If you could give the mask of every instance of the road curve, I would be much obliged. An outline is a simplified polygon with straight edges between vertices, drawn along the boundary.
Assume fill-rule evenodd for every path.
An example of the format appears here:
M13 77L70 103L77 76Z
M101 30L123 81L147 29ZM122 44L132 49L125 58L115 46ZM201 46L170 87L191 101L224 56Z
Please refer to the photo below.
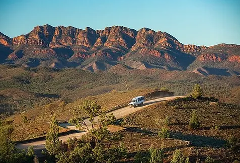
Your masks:
M170 96L172 97L167 97L159 98L147 101L145 101L143 106L137 107L129 107L131 106L124 107L110 112L107 114L112 114L118 119L122 118L128 115L143 109L149 106L159 102L164 101L172 100L176 98L180 98L185 96ZM30 146L33 146L33 148L35 152L35 154L40 155L41 155L41 151L45 149L45 140L36 140L38 141L34 141L26 143L20 143L15 146L19 149L26 149ZM87 133L87 131L80 131L76 133L67 134L69 135L60 136L59 139L63 141L67 141L70 138L75 138L73 137L79 138L83 135ZM88 119L84 120L84 121L88 127L89 128L91 128L91 124ZM77 130L75 126L71 126L72 131L73 130ZM99 117L98 116L94 118L94 121L97 121Z

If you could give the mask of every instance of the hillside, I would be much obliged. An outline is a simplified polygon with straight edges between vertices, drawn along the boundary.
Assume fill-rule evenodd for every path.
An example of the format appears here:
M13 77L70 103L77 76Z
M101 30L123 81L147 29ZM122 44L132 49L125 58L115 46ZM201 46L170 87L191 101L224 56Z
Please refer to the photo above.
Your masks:
M176 149L180 149L184 157L189 157L190 162L208 162L204 159L210 157L216 162L232 163L235 160L240 160L239 150L240 142L239 138L240 134L240 123L238 119L240 118L240 108L237 106L217 102L217 99L211 98L204 98L198 99L184 98L157 104L156 104L133 114L123 119L122 124L126 129L124 132L124 143L126 143L129 151L129 157L139 151L143 160L151 146L159 149L163 149L164 153L164 162L170 162L172 158L172 154ZM191 115L194 110L196 111L198 119L200 123L200 128L196 129L190 129L189 126ZM169 133L168 138L164 137L159 133L165 133Z
M36 26L32 31L27 34L12 38L0 33L0 63L9 64L20 65L24 67L38 67L63 68L77 68L96 72L100 70L105 71L116 65L123 64L129 69L144 69L155 68L169 70L189 70L196 73L204 75L219 75L228 76L240 74L240 45L234 45L222 44L209 47L192 45L185 45L178 41L176 38L165 32L151 30L147 28L143 28L137 31L126 27L118 26L107 27L103 30L95 30L88 27L84 30L69 26L69 27L60 26L56 27L47 24L43 26Z
M81 98L98 95L113 91L131 91L137 89L147 89L151 90L165 88L177 95L185 95L190 92L194 84L199 83L203 87L205 95L217 97L223 102L239 104L240 92L240 80L239 76L204 76L188 71L170 71L159 69L147 69L143 70L133 69L129 69L120 65L114 66L108 71L94 73L87 71L73 68L56 70L58 69L40 68L27 68L12 66L0 65L0 110L1 116L5 115L7 116L17 112L26 110L61 100L66 103L73 102Z
M157 149L162 150L163 154L161 158L168 163L173 159L173 154L176 149L180 150L181 155L184 159L188 158L192 162L207 162L209 159L213 162L220 162L231 163L240 159L239 151L240 141L239 137L240 133L240 125L238 120L240 117L240 110L239 106L219 102L217 98L201 97L196 99L189 97L184 98L180 98L170 101L164 101L148 106L116 121L110 127L116 130L111 136L116 135L115 139L107 139L106 137L102 139L103 143L102 147L108 149L115 145L122 144L126 153L120 162L148 162L151 153L150 149ZM71 109L66 109L67 105L55 103L47 106L41 111L42 115L33 114L33 110L21 115L22 117L26 116L25 121L18 115L12 117L15 130L11 138L18 139L31 138L45 133L49 126L48 122L50 118L49 112L55 112L58 119ZM71 147L66 150L62 150L67 156L75 147L82 148L77 144L85 143L86 137L76 139L72 139L62 144L62 147L68 147L71 141L73 143ZM199 124L199 128L190 128L189 124L194 110L196 113ZM100 102L107 97L111 97L116 100L119 92L112 92L111 95L94 97ZM125 92L124 95L134 95L129 92ZM68 114L67 118L72 118L73 114ZM66 129L61 128L60 132L65 132ZM122 158L118 154L115 159ZM89 153L85 153L84 158ZM72 159L70 156L66 159Z

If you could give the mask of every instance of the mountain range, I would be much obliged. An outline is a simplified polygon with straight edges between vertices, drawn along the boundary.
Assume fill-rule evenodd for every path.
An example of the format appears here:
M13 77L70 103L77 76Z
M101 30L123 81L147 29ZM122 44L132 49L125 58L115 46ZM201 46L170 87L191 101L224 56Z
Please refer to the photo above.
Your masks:
M204 75L222 75L227 76L240 74L240 45L232 44L220 44L208 47L207 46L185 45L180 42L174 37L166 32L156 31L146 28L136 30L121 26L117 26L107 27L103 30L95 30L89 27L85 28L84 30L69 26L69 27L60 26L56 27L47 24L42 26L36 26L32 31L27 34L11 38L0 32L0 64L12 64L27 67L37 67L66 68L71 67L93 71L104 71L121 66L127 69L147 69L152 68L165 69L171 71L175 70L184 71L189 71Z

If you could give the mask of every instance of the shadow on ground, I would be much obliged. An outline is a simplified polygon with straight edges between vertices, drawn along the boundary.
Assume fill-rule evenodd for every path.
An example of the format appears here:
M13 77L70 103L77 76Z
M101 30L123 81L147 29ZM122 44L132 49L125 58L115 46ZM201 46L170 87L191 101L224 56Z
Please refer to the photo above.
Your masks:
M187 141L191 142L190 143L190 145L200 147L205 147L220 148L225 147L226 143L226 141L224 140L212 137L203 136L197 135L183 134L180 132L171 132L171 138Z
M128 127L124 130L131 132L133 132L145 134L151 135L149 134L156 134L154 132L144 129L142 129L138 127Z
M188 141L191 143L188 145L193 146L200 147L204 147L219 148L226 147L226 143L228 143L224 140L212 137L210 137L198 135L184 134L180 132L171 132L170 134L170 138L186 141ZM151 131L144 129L143 129L136 127L127 127L125 130L127 131L134 132L151 135L157 135L157 131Z

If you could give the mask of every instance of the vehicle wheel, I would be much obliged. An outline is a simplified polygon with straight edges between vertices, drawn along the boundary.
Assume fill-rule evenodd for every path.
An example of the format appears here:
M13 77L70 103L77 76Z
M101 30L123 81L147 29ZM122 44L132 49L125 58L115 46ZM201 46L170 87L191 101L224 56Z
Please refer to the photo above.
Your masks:
M139 105L142 106L143 106L143 102Z

